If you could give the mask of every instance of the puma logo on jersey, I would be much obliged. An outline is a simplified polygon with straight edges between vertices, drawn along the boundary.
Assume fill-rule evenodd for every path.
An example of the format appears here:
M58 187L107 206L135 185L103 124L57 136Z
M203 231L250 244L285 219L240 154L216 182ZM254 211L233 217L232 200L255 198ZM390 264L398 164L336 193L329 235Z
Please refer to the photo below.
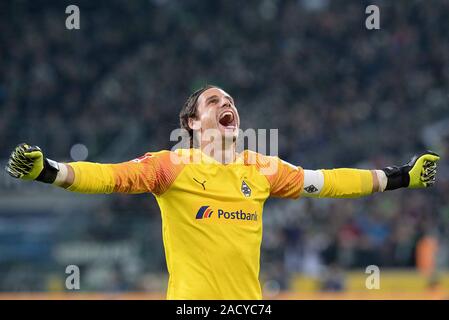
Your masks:
M203 187L203 190L205 190L205 186L206 180L205 180L202 182L198 181L198 180L194 178L192 179Z

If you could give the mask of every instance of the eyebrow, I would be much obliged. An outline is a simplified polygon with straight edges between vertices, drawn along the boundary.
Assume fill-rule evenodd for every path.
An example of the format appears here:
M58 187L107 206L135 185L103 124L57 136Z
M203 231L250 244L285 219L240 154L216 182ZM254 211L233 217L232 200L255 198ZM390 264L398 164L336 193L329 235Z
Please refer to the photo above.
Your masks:
M206 99L206 104L211 100L219 97L217 95L213 95ZM226 97L233 105L234 103L234 101L232 97L228 95L225 95L225 99Z

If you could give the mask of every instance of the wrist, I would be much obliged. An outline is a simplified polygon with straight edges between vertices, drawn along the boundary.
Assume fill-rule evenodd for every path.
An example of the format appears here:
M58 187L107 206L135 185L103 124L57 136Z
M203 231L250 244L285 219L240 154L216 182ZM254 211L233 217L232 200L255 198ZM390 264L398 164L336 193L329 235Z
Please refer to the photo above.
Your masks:
M35 180L38 181L51 184L54 183L60 169L59 163L50 159L44 158L43 161L43 168L39 175Z
M387 181L386 186L384 190L394 190L400 188L406 188L409 186L410 182L410 177L408 173L409 169L407 166L398 167L396 166L392 166L381 169L387 177Z
M384 171L382 170L375 170L378 182L378 192L384 192L387 186L388 179Z
M66 184L68 175L68 169L66 164L62 163L58 163L59 167L59 170L53 183L54 185L59 186L63 186Z

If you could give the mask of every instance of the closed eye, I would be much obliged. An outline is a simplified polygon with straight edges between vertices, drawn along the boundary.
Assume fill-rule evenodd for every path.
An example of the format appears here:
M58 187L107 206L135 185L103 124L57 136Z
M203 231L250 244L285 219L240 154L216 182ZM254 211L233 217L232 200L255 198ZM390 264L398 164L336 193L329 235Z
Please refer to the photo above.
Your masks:
M216 98L212 98L214 99L210 99L207 104L210 105L210 104L214 104L218 103L218 99Z

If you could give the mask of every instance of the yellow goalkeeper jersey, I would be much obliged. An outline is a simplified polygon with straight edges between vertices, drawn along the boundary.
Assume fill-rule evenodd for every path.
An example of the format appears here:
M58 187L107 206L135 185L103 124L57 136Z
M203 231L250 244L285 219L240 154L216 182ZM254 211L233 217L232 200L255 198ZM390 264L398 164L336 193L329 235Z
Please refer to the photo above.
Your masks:
M125 163L100 165L94 170L104 186L104 192L125 192L132 193L151 192L155 195L161 211L163 240L169 277L167 299L261 299L262 295L259 281L260 253L262 238L263 204L269 196L293 198L299 197L304 175L302 168L291 165L275 157L264 156L250 151L243 151L233 163L224 165L207 156L198 149L179 149L175 151L150 152L141 157ZM83 178L75 164L75 182L73 186L74 192ZM85 187L88 181L83 181Z

